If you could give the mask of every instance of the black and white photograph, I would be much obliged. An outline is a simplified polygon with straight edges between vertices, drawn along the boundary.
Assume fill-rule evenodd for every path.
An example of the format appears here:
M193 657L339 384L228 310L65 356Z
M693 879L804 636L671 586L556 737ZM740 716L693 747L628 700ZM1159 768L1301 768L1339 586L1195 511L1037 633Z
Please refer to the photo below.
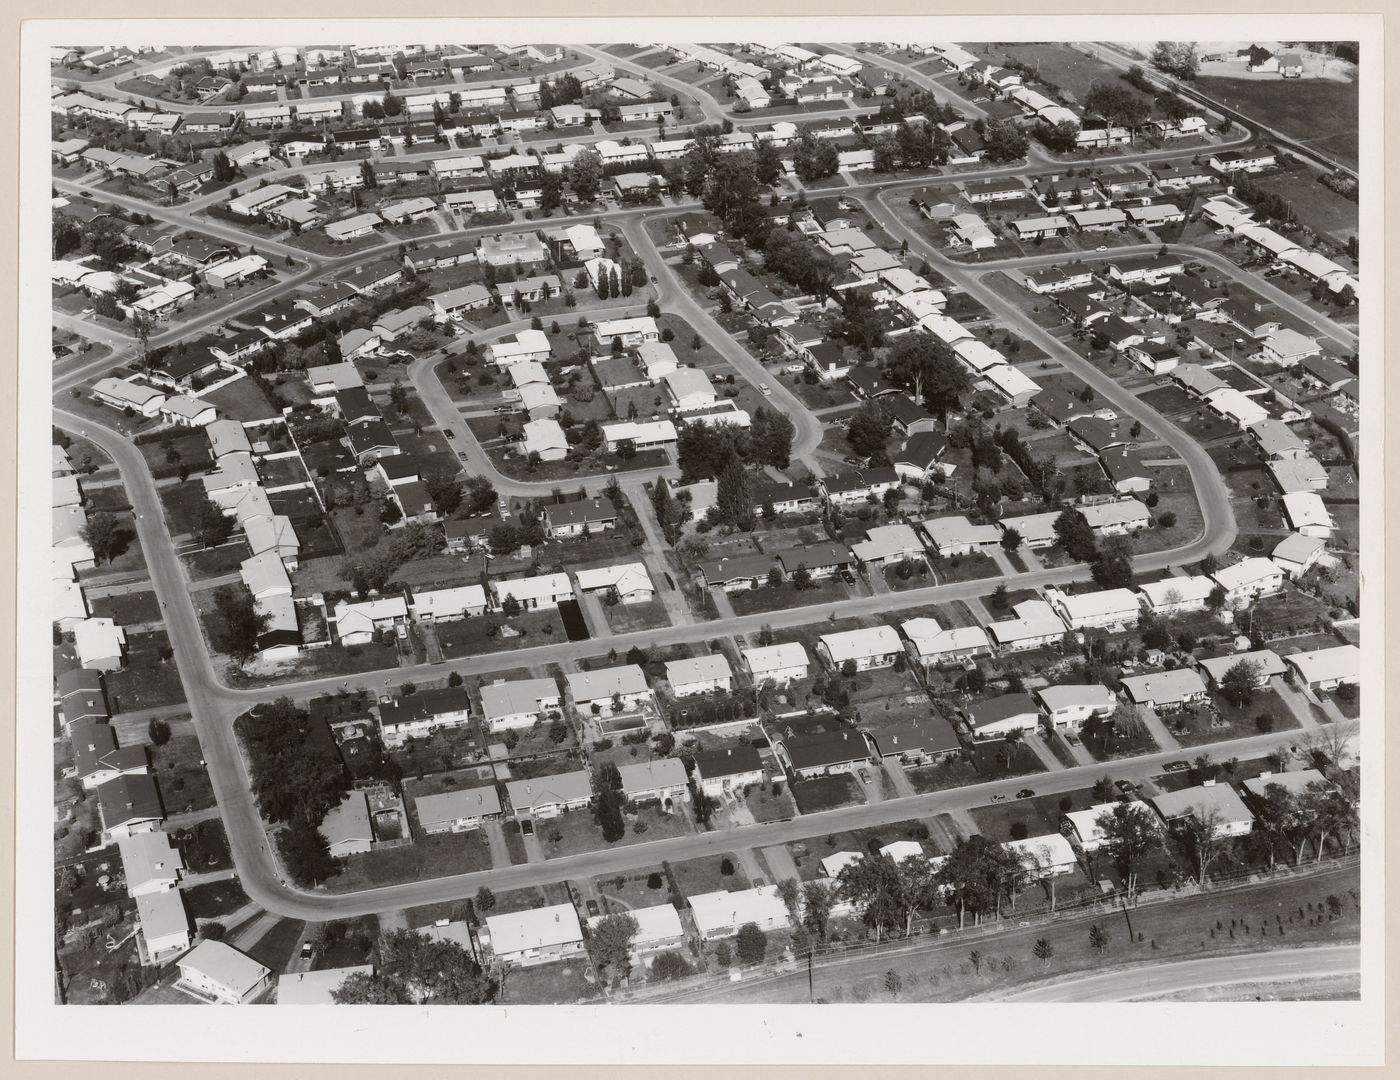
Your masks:
M49 550L20 530L20 1045L28 1056L158 1060L520 1062L714 1060L1366 1064L1380 1054L1381 775L1381 721L1381 54L1365 17L1118 17L29 22L22 47L21 522L53 517ZM1336 1034L1298 1049L1278 1033L1315 1015Z

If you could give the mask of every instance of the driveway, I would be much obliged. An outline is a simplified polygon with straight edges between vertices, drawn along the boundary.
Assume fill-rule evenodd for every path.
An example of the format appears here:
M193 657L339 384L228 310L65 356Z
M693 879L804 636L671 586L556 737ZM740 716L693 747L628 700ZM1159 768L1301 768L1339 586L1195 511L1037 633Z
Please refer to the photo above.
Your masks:
M481 826L482 834L488 845L493 867L507 867L513 864L504 833L504 826L500 820L482 822Z
M1320 724L1313 710L1312 704L1302 692L1289 685L1283 677L1275 676L1270 679L1270 686L1286 704L1303 729L1312 730L1319 728Z
M1165 751L1181 751L1181 745L1177 739L1172 735L1154 709L1144 707L1138 711L1144 723L1159 748Z

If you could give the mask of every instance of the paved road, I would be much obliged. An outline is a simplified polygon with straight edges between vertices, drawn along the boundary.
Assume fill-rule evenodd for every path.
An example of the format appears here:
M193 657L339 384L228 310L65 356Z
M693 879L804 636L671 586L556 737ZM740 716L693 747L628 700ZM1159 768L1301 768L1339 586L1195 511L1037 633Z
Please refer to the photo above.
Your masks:
M1360 945L1345 945L1279 949L1243 955L1237 954L1168 963L1135 964L1116 970L1065 979L985 999L1010 1002L1122 1002L1224 986L1327 978L1360 972Z
M684 80L668 75L595 47L584 45L574 45L570 48L612 66L618 73L627 72L641 79L661 86L685 99L695 99L701 107L705 124L720 125L727 117L719 102L709 94Z
M982 282L980 274L946 256L922 235L905 225L889 206L886 194L862 200L869 214L896 239L907 239L911 250L923 256L944 275L992 311L998 312L1001 324L1013 329L1089 384L1102 400L1114 406L1119 414L1137 419L1177 453L1187 466L1203 517L1204 535L1212 540L1212 554L1222 554L1233 542L1237 530L1228 490L1213 460L1200 443L1105 372L1047 332L1020 309L1008 304ZM1173 566L1192 559L1176 558L1161 568Z

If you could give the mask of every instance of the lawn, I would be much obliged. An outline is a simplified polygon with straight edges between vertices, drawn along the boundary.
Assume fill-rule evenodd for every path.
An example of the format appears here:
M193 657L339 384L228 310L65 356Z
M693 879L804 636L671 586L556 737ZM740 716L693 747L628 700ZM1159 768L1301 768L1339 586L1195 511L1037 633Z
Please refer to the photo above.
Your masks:
M609 627L614 634L623 634L643 630L656 629L672 625L664 603L655 600L648 603L604 605L603 610Z
M1214 720L1204 710L1194 709L1183 710L1168 720L1168 726L1183 747L1192 747L1224 740L1231 740L1260 734L1257 718L1267 712L1273 719L1273 731L1282 731L1300 727L1299 723L1287 705L1273 689L1254 692L1252 702L1241 708L1235 707L1218 695L1212 698L1215 709Z
M334 969L340 967L361 965L369 961L373 947L379 933L378 918L372 914L353 919L341 920L319 925L317 935L318 945L313 962L316 970Z
M222 821L216 818L199 821L191 827L174 830L173 837L183 855L186 865L191 873L203 873L230 869L233 865Z
M365 854L353 855L339 861L340 873L325 883L325 889L333 894L491 869L492 864L488 844L479 831L465 833L449 833L423 837L410 844L373 850Z
M280 417L280 410L272 404L254 380L245 378L229 384L216 390L200 394L201 398L216 406L221 418L235 419L241 422L253 420L265 420Z
M683 836L693 832L689 819L689 806L671 814L666 814L653 807L642 808L637 814L627 814L627 831L621 839L610 843L605 840L590 811L584 810L567 812L554 819L537 823L536 828L547 858L558 858L586 852L619 847L629 844Z
M932 765L906 770L905 775L918 793L924 794L983 782L985 778L980 775L970 762L960 756Z
M1045 767L1035 753L1022 744L1008 745L1002 740L990 740L973 744L971 753L981 781L986 782L998 779L1032 774L1045 771Z
M1359 96L1357 84L1326 79L1299 79L1286 84L1276 79L1249 79L1208 76L1197 79L1199 89L1234 109L1265 122L1271 127L1297 139L1319 153L1332 156L1354 169L1358 163L1358 132Z
M652 907L668 901L665 876L660 866L624 875L620 874L595 878L593 884L600 897L603 913L614 913L641 907Z
M304 921L292 919L281 919L254 944L244 951L251 957L269 968L275 976L284 972L294 955L306 926Z
M521 967L513 967L505 974L498 999L498 1005L548 1005L571 1004L589 1001L599 996L599 988L592 978L591 965L583 956L564 961Z
M127 626L135 624L161 621L160 604L153 591L109 595L95 598L90 602L92 616L111 618L120 625Z
M976 552L965 555L959 555L939 560L936 569L940 583L947 584L999 576L1001 571L995 560L990 556L980 552Z
M756 823L790 819L797 815L795 802L786 785L780 780L772 784L749 785L744 792L744 800Z
M971 809L970 813L980 832L996 842L1058 833L1061 818L1067 811L1084 809L1095 804L1091 788L1083 788L1074 791L1007 801Z
M203 756L197 735L176 735L163 745L149 747L153 768L167 813L175 814L204 809L216 804L207 768L202 764Z
M168 637L164 631L127 633L128 661L125 667L106 676L106 689L113 713L139 710L175 704L184 701L184 693L178 670L170 653Z
M729 594L730 603L737 615L757 614L799 606L810 606L831 603L839 603L851 598L848 589L839 579L834 578L812 583L807 589L798 590L788 582L776 588L765 586L758 589Z
M218 919L236 912L250 902L239 883L234 879L193 886L182 890L191 917Z
M810 814L865 802L858 783L854 777L846 772L833 775L793 781L790 787L791 793L801 813Z
M749 888L751 883L733 853L723 853L677 863L669 864L671 873L674 877L681 896L686 897L720 891L740 891ZM723 872L727 866L731 873Z
M1096 761L1108 761L1157 752L1159 748L1145 727L1140 731L1121 735L1115 732L1112 725L1102 724L1091 730L1081 733L1080 737L1083 745Z

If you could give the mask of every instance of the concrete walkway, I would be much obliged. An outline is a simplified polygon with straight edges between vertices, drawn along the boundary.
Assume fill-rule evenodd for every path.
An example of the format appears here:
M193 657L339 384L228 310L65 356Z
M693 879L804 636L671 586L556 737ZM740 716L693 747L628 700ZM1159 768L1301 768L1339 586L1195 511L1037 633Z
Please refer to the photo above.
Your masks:
M761 880L765 883L771 883L769 873L759 861L755 850L750 848L741 848L734 850L738 865L755 885Z
M800 873L789 849L785 846L774 846L761 849L762 856L770 871L770 881L774 883L787 879L800 879Z
M215 806L200 810L172 815L166 818L164 824L166 831L181 828L186 828L207 820L214 820L220 817L219 807Z
M1145 725L1160 749L1164 751L1177 751L1181 749L1180 743L1168 730L1154 709L1144 707L1140 711L1140 715Z
M237 932L229 943L234 947L245 952L257 944L280 920L280 916L265 912L261 915L250 921Z
M482 833L488 844L493 867L504 867L512 865L509 849L505 839L503 826L500 821L488 821L481 824Z
M599 595L595 592L583 592L578 597L578 605L586 623L591 637L595 639L605 639L612 636L612 630L603 611Z
M727 594L722 587L712 586L709 591L720 619L732 619L737 617Z

